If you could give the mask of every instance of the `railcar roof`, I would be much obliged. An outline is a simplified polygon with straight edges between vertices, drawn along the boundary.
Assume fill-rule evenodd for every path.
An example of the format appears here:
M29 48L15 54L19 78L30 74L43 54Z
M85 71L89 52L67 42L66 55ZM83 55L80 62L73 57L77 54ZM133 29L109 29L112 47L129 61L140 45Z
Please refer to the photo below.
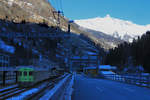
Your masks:
M19 66L16 68L20 71L25 71L23 70L32 71L48 71L48 70L53 68L54 67L44 68L40 67L36 67L31 65L32 66Z
M20 68L19 71L33 71L35 69L31 68L25 67L27 68Z

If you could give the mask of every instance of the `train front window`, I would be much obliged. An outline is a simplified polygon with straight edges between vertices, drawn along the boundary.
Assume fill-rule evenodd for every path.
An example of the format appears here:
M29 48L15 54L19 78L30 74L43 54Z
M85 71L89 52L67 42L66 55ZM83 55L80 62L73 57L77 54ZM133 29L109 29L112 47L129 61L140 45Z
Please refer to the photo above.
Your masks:
M27 72L24 72L24 76L27 76Z
M32 76L33 74L33 72L29 72L29 76Z

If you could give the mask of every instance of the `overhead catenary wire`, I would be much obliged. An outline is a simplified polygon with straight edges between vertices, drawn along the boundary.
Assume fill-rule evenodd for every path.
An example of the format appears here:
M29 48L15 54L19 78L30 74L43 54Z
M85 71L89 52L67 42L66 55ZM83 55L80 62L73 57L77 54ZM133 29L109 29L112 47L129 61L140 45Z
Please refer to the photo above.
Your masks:
M51 0L51 2L55 9L58 10L59 8L58 7L57 0Z
M63 6L62 0L51 0L52 5L54 6L57 11L61 12L62 15L64 15Z
M60 8L63 13L64 13L63 10L63 5L62 0L60 0Z
M62 14L63 18L64 16L63 7L62 0L50 0L48 0L52 2L50 2L55 9L51 12L53 12L53 16L55 20L56 18L57 22L57 24L56 22L58 28L61 22L60 18Z

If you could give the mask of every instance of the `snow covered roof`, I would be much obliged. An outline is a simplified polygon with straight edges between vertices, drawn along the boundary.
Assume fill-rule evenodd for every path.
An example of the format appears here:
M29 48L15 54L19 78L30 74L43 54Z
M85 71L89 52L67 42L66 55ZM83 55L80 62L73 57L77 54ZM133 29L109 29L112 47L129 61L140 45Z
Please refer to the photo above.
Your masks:
M83 69L96 69L98 67L86 67Z
M112 69L116 69L116 67L115 66L105 65L101 65L100 64L99 69L110 69L108 70Z
M114 72L110 71L101 71L102 74L116 74Z
M17 70L21 68L32 68L37 71L43 71L54 68L53 66L45 67L38 67L30 65L31 66L19 66L18 65Z
M105 65L101 65L100 64L99 69L108 69L109 70L116 69L116 67L115 66ZM90 66L92 67L86 67L83 69L96 69L98 67L94 66Z
M85 51L85 53L87 53L89 55L97 55L97 53L88 51Z

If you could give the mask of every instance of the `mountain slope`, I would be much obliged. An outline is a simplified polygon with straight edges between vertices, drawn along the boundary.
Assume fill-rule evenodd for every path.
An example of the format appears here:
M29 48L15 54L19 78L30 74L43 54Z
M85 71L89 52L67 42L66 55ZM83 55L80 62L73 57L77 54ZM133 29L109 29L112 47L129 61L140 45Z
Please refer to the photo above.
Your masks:
M0 0L0 32L6 32L4 33L14 32L25 33L29 32L38 33L51 33L51 31L55 30L56 25L57 27L58 19L58 14L53 12L56 11L47 0ZM73 32L77 34L83 33L84 34L88 34L89 37L95 41L93 42L100 43L103 48L107 48L108 49L114 47L114 43L108 39L107 40L103 38L104 36L97 34L98 35L93 35L89 33L85 30L81 30L79 26L74 23L72 23L71 26L71 32ZM68 27L68 19L62 16L60 16L60 24L59 26L61 30L66 31L67 31ZM46 27L42 27L39 24L49 25ZM78 40L77 42L80 44L80 43ZM101 38L98 37L102 36L101 37ZM112 40L114 39L109 39ZM111 42L111 47L110 45ZM116 47L116 42L115 45ZM106 35L105 37L107 37Z
M58 20L58 14L53 12L56 11L47 0L0 0L0 19L10 21L17 23L19 23L23 21L33 23L45 23L49 25L50 26L57 26ZM62 16L60 16L60 26L62 30L66 31L68 27L68 19ZM72 30L75 32L75 29Z
M89 29L83 28L84 27L79 27L79 29L84 31L84 33L82 33L91 39L97 44L100 44L102 48L104 48L105 50L109 50L108 49L117 47L118 45L119 44L125 42L123 40L115 38L102 32L97 31Z
M103 18L99 17L90 19L78 20L75 21L75 23L82 27L93 30L105 33L108 35L110 35L116 38L119 38L126 41L132 41L132 39L138 37L136 36L140 36L147 31L150 30L150 25L138 25L133 23L129 21L121 20L122 19L113 18L109 15L107 15L107 16Z

